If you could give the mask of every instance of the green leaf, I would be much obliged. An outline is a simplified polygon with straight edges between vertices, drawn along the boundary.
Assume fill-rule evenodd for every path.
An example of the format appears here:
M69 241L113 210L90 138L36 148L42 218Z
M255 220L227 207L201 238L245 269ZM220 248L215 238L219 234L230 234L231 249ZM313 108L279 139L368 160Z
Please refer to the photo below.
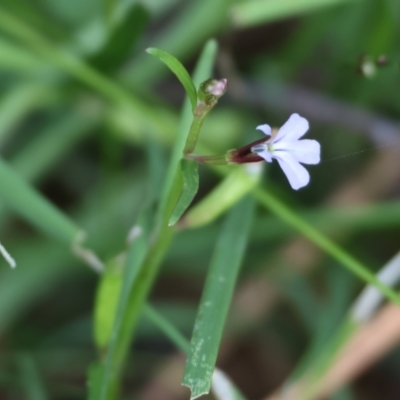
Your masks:
M209 223L218 217L224 212L231 208L234 204L238 202L258 184L262 171L262 166L245 164L235 168L206 196L187 213L182 222L185 227L198 227Z
M238 273L245 250L254 207L253 199L245 198L230 211L222 227L220 235L216 244L205 286L201 300L191 340L190 350L186 364L183 381L182 383L191 389L191 398L193 399L209 392L209 391L224 327L235 286Z
M312 226L310 225L289 208L284 205L281 201L265 190L261 188L256 188L253 192L255 198L264 206L270 210L298 231L323 250L330 254L352 273L365 282L374 286L388 299L400 306L400 296L393 290L379 280L369 268L355 258Z
M37 191L27 183L12 169L3 161L0 158L0 199L4 200L15 212L31 222L34 226L69 245L76 239L77 235L81 229L63 213L54 206L44 197Z
M125 356L126 350L131 340L132 334L132 324L136 322L135 319L136 315L130 312L130 298L133 286L138 278L146 253L148 247L147 242L147 232L145 232L146 215L143 214L137 226L141 231L129 250L124 269L122 285L120 293L112 330L111 338L106 357L103 377L101 381L101 387L99 399L104 400L112 398L117 386L118 379ZM95 388L92 390L99 390Z
M182 192L175 207L169 220L169 226L173 226L180 218L189 206L190 205L198 190L199 184L198 167L198 163L190 160L183 159L181 162L181 170L183 182L183 187Z
M253 0L251 1L242 2L232 7L231 13L233 21L238 25L243 26L251 26L265 23L296 16L308 12L314 11L314 9L322 8L328 6L332 6L347 2L353 2L357 0L301 0L295 1L291 0L269 1Z
M173 130L175 126L170 118L167 117L167 113L159 108L153 107L145 103L140 99L113 81L89 66L76 56L53 44L46 38L0 6L0 25L2 30L12 37L24 43L28 48L87 85L100 93L117 104L124 107L128 111L134 120L138 120L146 126L146 129L157 131L164 135L165 132Z
M197 93L196 88L189 74L182 64L175 57L168 53L162 50L154 48L148 48L146 51L150 54L154 55L168 67L176 76L183 86L190 100L192 107L193 112L197 105Z

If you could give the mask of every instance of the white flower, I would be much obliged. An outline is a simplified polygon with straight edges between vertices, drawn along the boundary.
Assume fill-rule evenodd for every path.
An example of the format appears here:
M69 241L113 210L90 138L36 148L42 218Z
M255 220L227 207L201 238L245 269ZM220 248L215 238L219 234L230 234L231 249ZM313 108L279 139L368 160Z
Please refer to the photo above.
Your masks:
M271 134L271 127L267 124L259 126L255 128L272 137L264 143L254 145L251 149L252 152L257 154L268 162L272 162L272 159L276 159L286 176L292 188L296 190L307 185L310 179L309 172L299 163L308 164L318 164L320 161L320 144L315 140L305 139L299 140L307 131L309 127L308 121L297 114L292 114L288 120L279 130L275 136Z

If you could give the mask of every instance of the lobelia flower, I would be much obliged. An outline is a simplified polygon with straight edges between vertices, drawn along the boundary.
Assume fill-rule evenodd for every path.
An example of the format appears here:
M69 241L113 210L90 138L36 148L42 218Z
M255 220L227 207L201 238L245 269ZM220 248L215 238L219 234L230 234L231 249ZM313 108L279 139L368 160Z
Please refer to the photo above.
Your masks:
M266 124L258 126L256 129L261 130L266 136L271 136L267 141L255 144L250 149L252 153L262 157L265 161L270 162L274 159L276 159L286 176L292 188L296 190L307 185L310 179L309 173L302 164L318 164L320 161L320 144L315 140L306 139L298 140L309 130L309 125L307 120L297 114L292 114L286 123L278 130L276 134L273 133L270 126Z

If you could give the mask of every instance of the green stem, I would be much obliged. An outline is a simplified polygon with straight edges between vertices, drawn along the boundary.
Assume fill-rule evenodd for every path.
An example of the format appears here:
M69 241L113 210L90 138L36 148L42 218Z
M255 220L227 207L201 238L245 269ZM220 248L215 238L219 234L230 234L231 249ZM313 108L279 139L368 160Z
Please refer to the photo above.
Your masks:
M184 150L184 155L190 154L194 151L200 131L205 118L209 111L201 113L201 115L196 115L198 109L199 111L199 104L198 106L194 113L194 116L186 142Z
M224 155L207 156L205 155L198 155L190 153L185 155L185 158L191 160L196 161L199 163L207 165L227 165L226 156Z

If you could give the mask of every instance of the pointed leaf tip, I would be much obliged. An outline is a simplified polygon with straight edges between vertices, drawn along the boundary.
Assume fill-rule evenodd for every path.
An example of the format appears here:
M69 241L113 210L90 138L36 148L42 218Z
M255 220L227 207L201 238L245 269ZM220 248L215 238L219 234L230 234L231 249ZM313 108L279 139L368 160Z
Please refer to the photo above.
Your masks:
M146 52L156 57L168 67L176 76L183 86L190 100L192 107L193 112L197 105L197 91L195 86L189 74L185 68L179 60L172 55L162 50L155 48L150 47L146 49Z

